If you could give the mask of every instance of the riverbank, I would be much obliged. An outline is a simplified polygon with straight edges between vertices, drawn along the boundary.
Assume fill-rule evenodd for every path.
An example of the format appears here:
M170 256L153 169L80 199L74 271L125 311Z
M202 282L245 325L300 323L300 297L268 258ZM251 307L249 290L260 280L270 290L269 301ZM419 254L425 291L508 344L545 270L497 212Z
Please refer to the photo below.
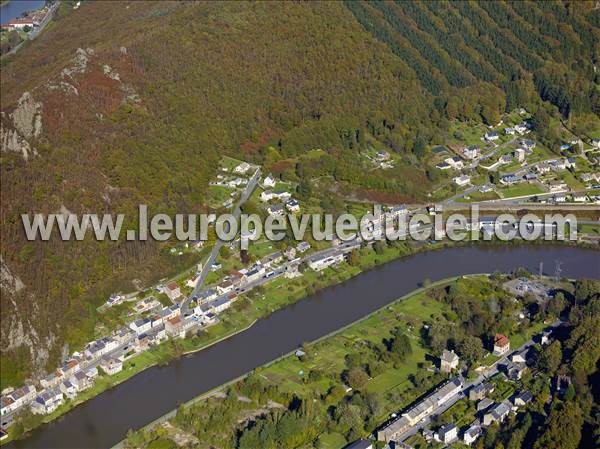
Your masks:
M537 270L540 260L547 260L550 267L555 259L564 260L564 274L599 277L592 261L596 260L597 253L573 247L530 245L526 248L501 247L480 247L448 248L435 255L425 251L383 265L384 258L398 258L399 250L392 248L376 257L373 250L369 250L364 265L375 265L376 259L381 261L379 268L372 270L344 264L333 270L318 274L309 271L304 279L310 283L350 279L350 269L363 273L335 287L323 289L316 285L309 286L318 292L300 301L292 298L294 289L289 286L295 281L296 289L305 295L310 291L302 284L303 278L295 279L288 285L273 287L273 296L266 291L262 292L268 299L261 301L259 295L237 304L222 317L249 316L246 326L253 321L255 314L264 314L265 318L260 320L246 331L187 357L180 357L167 365L161 363L82 405L59 421L54 422L31 434L23 443L17 442L14 447L47 447L59 438L63 447L106 447L114 444L114 435L124 435L127 429L141 427L184 402L285 354L306 341L310 341L334 331L376 309L421 286L427 277L433 280L459 274L499 270L509 271L521 265ZM109 411L122 417L105 423L100 417ZM183 347L179 355L187 349L194 349L194 344L205 345L210 342L199 338L187 348ZM104 432L88 433L88 425L100 426ZM63 431L68 428L69 440L62 440ZM284 307L285 303L298 303L291 307Z
M370 421L377 423L385 422L391 413L440 382L439 376L426 367L431 361L430 348L424 345L419 335L423 325L432 321L434 316L453 315L451 307L432 293L457 285L462 292L475 294L486 291L490 283L502 283L498 278L489 279L489 274L456 276L437 281L408 293L339 329L303 345L301 357L293 350L225 384L191 400L130 435L128 447L144 447L140 442L147 443L149 439L170 436L163 431L151 432L180 413L178 421L170 421L169 428L187 422L186 411L194 416L193 406L213 396L211 403L200 406L218 412L218 402L229 396L253 397L241 381L252 375L251 385L264 384L263 391L276 386L278 398L269 396L267 401L280 401L281 394L308 400L313 397L332 405L328 399L339 386L339 377L350 359L356 359L371 372L371 378L359 389L363 393L379 399L378 412ZM400 327L413 346L409 353L400 363L392 359L376 368L364 348L373 345L379 345ZM507 334L516 348L534 335L548 323L540 321L517 327ZM339 434L327 435L322 439L337 439L338 448L350 443ZM492 366L498 357L487 355L482 360L482 366ZM252 401L252 406L262 410L266 404L260 401ZM417 386L412 378L427 373ZM121 449L126 446L123 440L112 449ZM253 410L245 410L243 414L251 414ZM510 295L506 292L500 292L505 295L507 301ZM206 443L216 443L209 438Z
M142 428L135 432L146 432L167 421L175 416L178 410L189 408L197 403L206 399L245 379L252 373L257 370L263 370L295 355L298 349L294 349L256 369L248 372L226 383L215 388L192 399L183 404L178 408L170 411ZM392 306L397 303L414 297L427 291L437 287L446 286L463 276L455 276L434 282L425 287L421 287L408 294L401 296L392 303L384 306L374 311L335 331L329 333L315 340L307 343L313 346L330 338L342 334L346 331L350 330L360 324L365 322L374 316L380 313L387 308ZM111 449L124 449L125 440L121 440L118 444L114 445ZM487 274L481 273L482 276Z

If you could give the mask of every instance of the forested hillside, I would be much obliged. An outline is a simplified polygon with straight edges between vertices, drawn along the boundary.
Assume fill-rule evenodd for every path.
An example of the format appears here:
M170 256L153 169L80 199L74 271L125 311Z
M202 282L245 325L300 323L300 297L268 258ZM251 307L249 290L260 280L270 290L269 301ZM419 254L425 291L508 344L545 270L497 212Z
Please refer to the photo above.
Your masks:
M85 2L76 12L64 1L55 21L39 38L1 63L2 282L2 379L10 384L56 363L67 342L73 350L93 336L96 308L113 290L132 290L132 278L146 284L193 263L192 259L167 257L156 242L26 242L19 215L25 212L133 212L140 202L164 213L206 211L206 188L223 154L255 162L305 185L323 175L336 182L350 184L369 194L381 193L393 198L422 200L429 185L424 171L430 144L444 134L451 120L472 120L495 124L504 111L522 105L535 112L548 100L566 120L600 112L596 73L599 15L592 2L497 2L255 3L99 2ZM356 156L373 140L401 156L402 165L389 172L366 172ZM327 153L319 163L293 165L288 161L318 147Z

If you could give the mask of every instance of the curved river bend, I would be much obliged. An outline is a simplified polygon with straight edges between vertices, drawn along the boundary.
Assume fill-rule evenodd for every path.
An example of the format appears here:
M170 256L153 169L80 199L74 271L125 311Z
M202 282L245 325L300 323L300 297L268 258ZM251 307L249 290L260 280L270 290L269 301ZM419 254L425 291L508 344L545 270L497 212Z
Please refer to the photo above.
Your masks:
M323 290L258 321L254 326L245 331L200 352L177 360L167 366L150 368L118 386L79 406L61 418L32 432L26 439L9 444L10 448L74 448L81 449L110 447L124 438L128 428L139 428L196 396L239 376L294 349L303 342L314 340L346 325L412 291L426 278L434 281L457 275L510 270L523 265L536 273L542 260L547 271L553 272L556 260L562 263L562 276L573 277L600 278L600 252L570 247L548 247L525 246L524 247L488 248L469 247L448 249L420 254L396 260L361 274L341 284Z

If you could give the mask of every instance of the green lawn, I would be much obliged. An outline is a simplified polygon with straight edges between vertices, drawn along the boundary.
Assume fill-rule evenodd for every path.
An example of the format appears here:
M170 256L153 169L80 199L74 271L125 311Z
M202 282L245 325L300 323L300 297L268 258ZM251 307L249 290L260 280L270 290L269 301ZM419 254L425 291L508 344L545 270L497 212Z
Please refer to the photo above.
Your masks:
M501 194L502 193L504 198L508 198L539 194L544 192L542 188L536 184L523 183L500 189Z

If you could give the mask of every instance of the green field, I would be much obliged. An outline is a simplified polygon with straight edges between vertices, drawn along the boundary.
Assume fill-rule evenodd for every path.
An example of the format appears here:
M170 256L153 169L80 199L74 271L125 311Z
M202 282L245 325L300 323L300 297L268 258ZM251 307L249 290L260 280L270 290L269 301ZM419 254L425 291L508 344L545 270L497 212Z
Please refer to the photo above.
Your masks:
M522 183L516 185L500 189L499 192L502 193L503 198L510 198L531 195L539 194L544 192L542 188L536 184Z

